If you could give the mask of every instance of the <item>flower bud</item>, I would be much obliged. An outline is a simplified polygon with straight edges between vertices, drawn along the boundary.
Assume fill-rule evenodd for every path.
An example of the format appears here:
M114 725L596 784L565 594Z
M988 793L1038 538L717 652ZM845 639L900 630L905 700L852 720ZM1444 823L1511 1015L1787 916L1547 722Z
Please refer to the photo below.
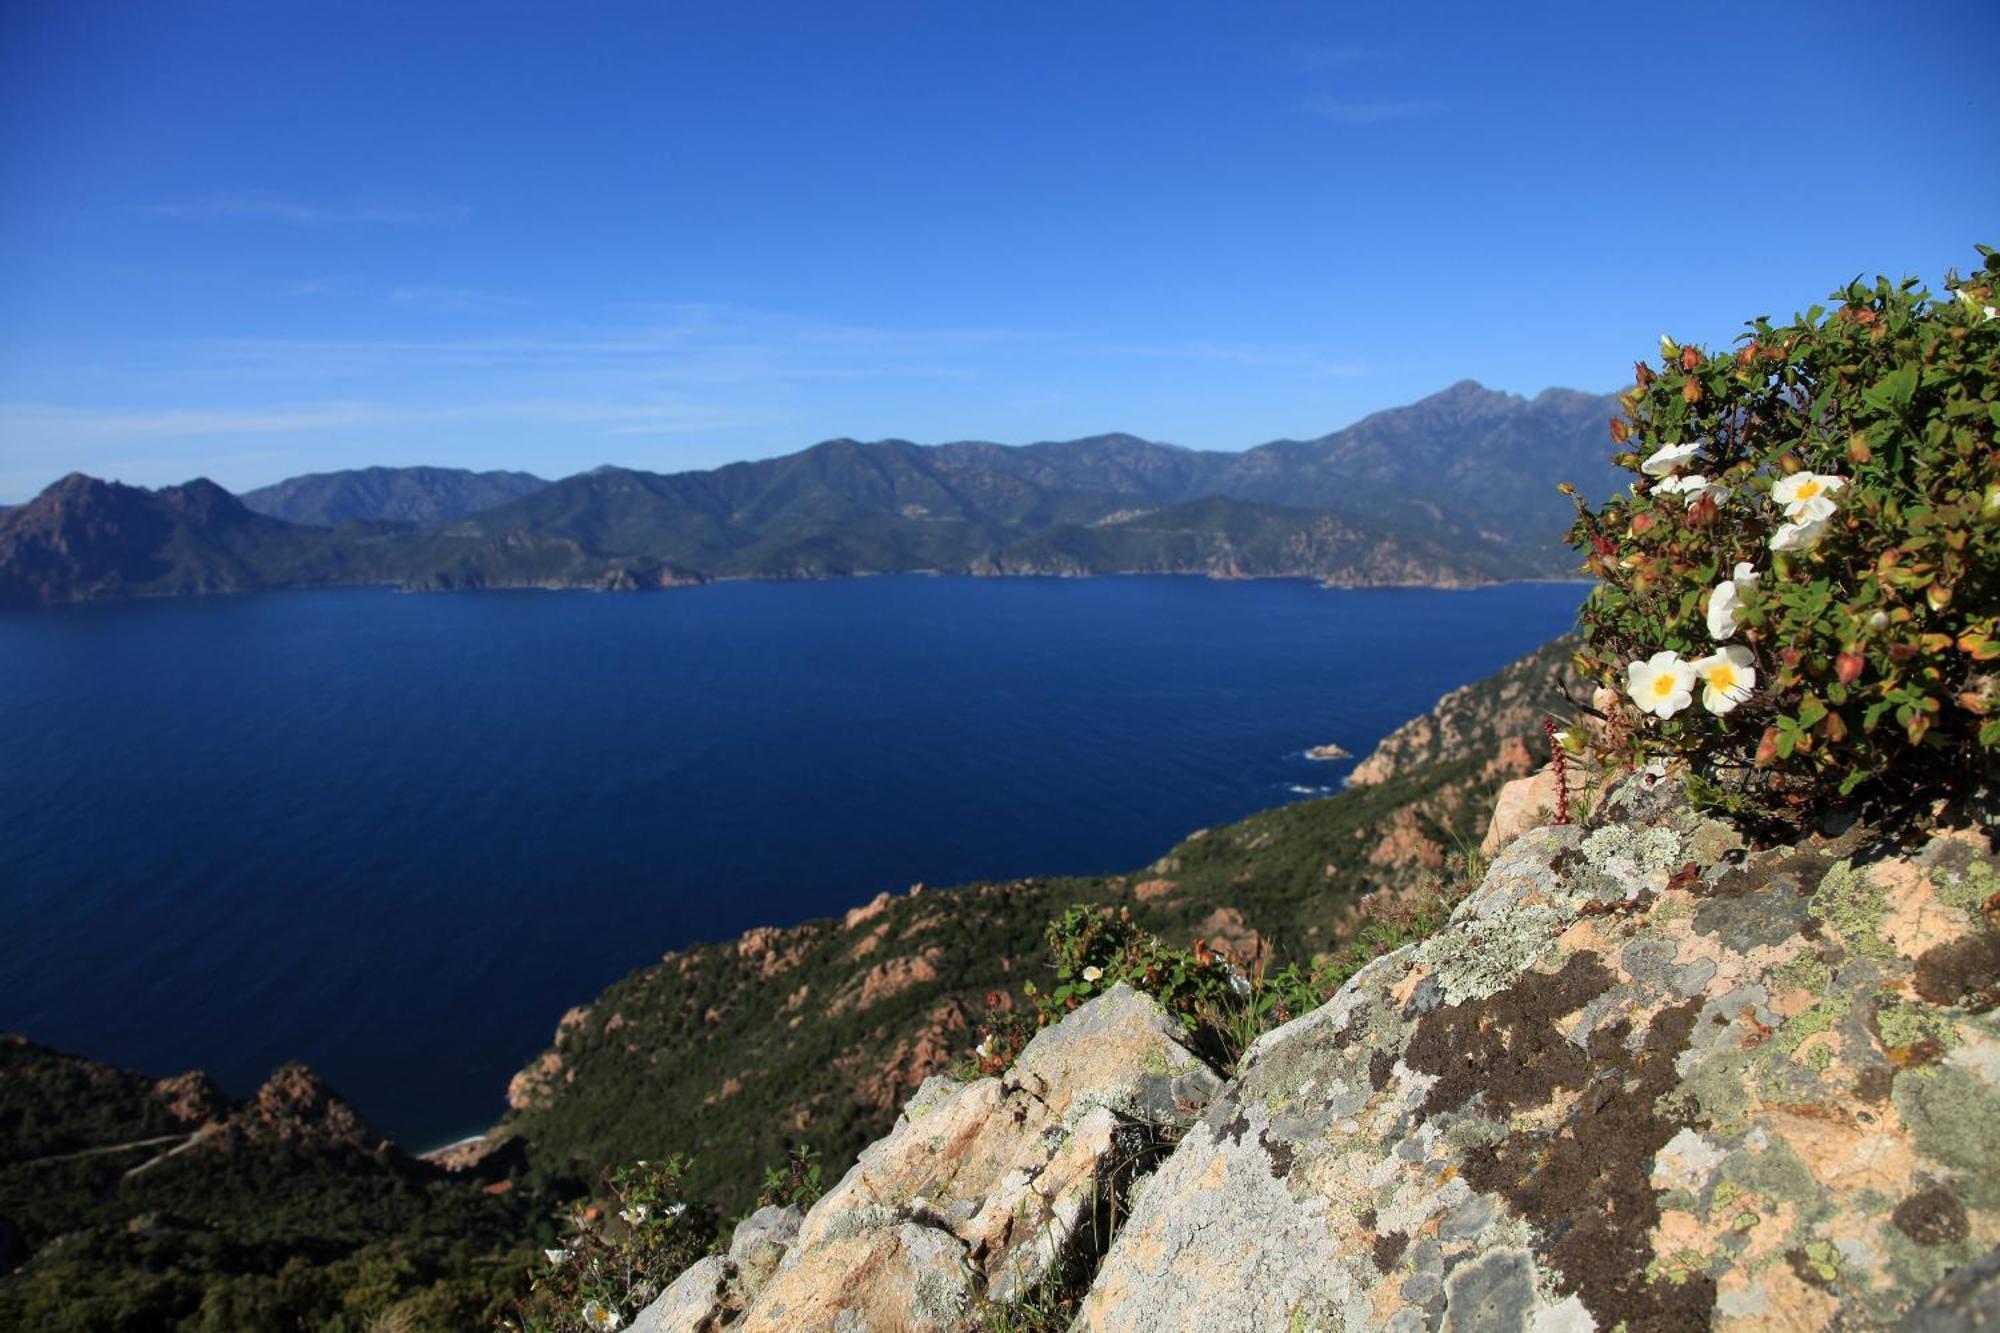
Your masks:
M1778 758L1777 745L1778 733L1775 727L1767 727L1763 733L1756 752L1754 763L1757 768L1770 767Z
M1850 651L1841 653L1836 660L1837 677L1843 685L1852 685L1860 676L1865 666L1865 658Z
M1684 381L1682 393L1685 401L1690 404L1697 404L1703 400L1703 389L1699 380L1690 378Z
M1847 454L1849 462L1856 465L1867 464L1872 458L1872 449L1864 436L1856 432L1850 439Z
M1700 361L1700 354L1694 346L1686 346L1681 349L1681 360L1682 368L1687 371L1693 371L1698 365Z

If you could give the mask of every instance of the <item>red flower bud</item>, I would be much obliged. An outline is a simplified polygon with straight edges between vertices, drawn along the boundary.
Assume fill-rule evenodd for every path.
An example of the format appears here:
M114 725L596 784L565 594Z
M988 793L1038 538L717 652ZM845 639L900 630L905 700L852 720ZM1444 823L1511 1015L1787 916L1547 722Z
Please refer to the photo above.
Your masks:
M1843 652L1838 657L1836 663L1838 678L1843 685L1851 685L1862 674L1865 664L1864 658L1852 652Z

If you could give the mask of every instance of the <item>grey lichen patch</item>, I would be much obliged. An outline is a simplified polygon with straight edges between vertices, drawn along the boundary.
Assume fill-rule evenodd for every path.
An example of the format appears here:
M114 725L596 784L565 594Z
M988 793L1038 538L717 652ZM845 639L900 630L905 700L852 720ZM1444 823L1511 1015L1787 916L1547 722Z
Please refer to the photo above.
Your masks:
M897 1225L905 1219L897 1209L879 1205L870 1205L834 1215L827 1223L822 1238L825 1242L836 1241Z
M1751 1101L1748 1076L1751 1054L1735 1044L1722 1044L1706 1052L1684 1055L1678 1086L1664 1093L1655 1108L1664 1119L1680 1122L1706 1122L1714 1133L1733 1133L1746 1125Z
M1742 894L1704 898L1694 915L1695 933L1716 938L1718 942L1738 953L1749 953L1759 948L1779 946L1792 939L1807 919L1807 903L1791 874L1780 874Z
M1551 907L1524 904L1501 898L1486 905L1489 910L1458 919L1418 947L1417 960L1431 967L1450 1005L1485 999L1512 984L1520 974L1542 957L1564 924L1561 915Z
M1959 1173L1955 1183L1963 1200L1977 1211L2000 1209L2000 1155L1993 1151L1993 1127L2000 1124L2000 1092L1960 1065L1948 1062L1926 1078L1897 1077L1891 1095L1898 1113L1912 1131L1918 1151Z
M1454 1271L1446 1283L1446 1309L1443 1329L1448 1333L1512 1333L1527 1329L1538 1302L1533 1258L1527 1251L1494 1249Z
M1632 898L1643 890L1663 888L1669 872L1685 861L1681 836L1670 828L1613 824L1600 829L1585 839L1580 848L1585 863L1566 887L1570 898L1577 901Z

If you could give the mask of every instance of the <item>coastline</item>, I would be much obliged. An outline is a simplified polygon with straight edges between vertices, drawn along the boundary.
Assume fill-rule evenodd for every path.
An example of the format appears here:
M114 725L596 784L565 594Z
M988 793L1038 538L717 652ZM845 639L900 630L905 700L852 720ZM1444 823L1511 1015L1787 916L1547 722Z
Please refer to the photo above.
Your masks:
M907 570L781 575L722 575L649 586L607 586L601 581L496 583L452 586L417 586L395 581L314 582L193 590L141 590L45 601L0 602L0 614L132 602L151 602L347 590L375 590L408 595L442 595L490 592L588 593L621 595L675 591L735 583L831 583L853 579L912 578L1056 581L1137 578L1200 578L1219 583L1306 582L1329 592L1359 592L1393 590L1467 592L1521 585L1595 585L1594 578L1527 576L1484 580L1343 582L1305 573L1225 574L1202 570L1123 570L1099 572L981 572L966 570L911 569Z

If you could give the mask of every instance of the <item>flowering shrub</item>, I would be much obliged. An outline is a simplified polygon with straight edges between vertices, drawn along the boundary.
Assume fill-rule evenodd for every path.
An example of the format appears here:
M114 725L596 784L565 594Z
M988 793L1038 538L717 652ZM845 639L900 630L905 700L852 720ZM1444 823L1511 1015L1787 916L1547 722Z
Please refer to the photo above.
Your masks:
M1687 758L1696 795L1734 808L1802 814L1875 780L1894 779L1898 792L1922 797L1964 790L1993 771L2000 744L2000 342L2000 255L1982 246L1983 268L1936 297L1913 280L1852 284L1783 326L1759 317L1728 353L1662 340L1660 368L1641 362L1610 431L1635 479L1629 491L1594 510L1582 503L1569 538L1600 582L1584 609L1580 668L1629 700L1607 729L1612 757L1630 763L1661 752Z
M681 1185L690 1162L678 1154L663 1162L640 1162L606 1172L604 1180L610 1204L583 1206L570 1218L570 1232L561 1245L544 1250L545 1263L510 1327L522 1333L608 1333L623 1327L682 1270L711 1251L720 1232L720 1218L713 1208L686 1199Z
M1202 946L1192 950L1171 949L1137 923L1128 908L1107 909L1076 904L1048 927L1046 935L1057 984L1045 993L1029 982L1028 991L1041 1025L1050 1023L1121 981L1153 996L1164 1008L1194 1027L1206 1012L1247 983L1222 954Z
M1293 963L1268 971L1264 954L1251 959L1246 974L1223 952L1198 940L1192 949L1172 949L1135 922L1129 910L1073 906L1046 931L1058 984L1047 993L1027 984L1038 1025L1048 1025L1121 981L1154 997L1229 1069L1258 1036L1326 1003L1348 978L1377 956L1433 933L1448 918L1451 900L1439 893L1422 895L1406 914L1369 919L1339 950L1308 965ZM979 1074L996 1074L1007 1068L1033 1031L1022 1025L1004 1025L987 1030L975 1054Z

